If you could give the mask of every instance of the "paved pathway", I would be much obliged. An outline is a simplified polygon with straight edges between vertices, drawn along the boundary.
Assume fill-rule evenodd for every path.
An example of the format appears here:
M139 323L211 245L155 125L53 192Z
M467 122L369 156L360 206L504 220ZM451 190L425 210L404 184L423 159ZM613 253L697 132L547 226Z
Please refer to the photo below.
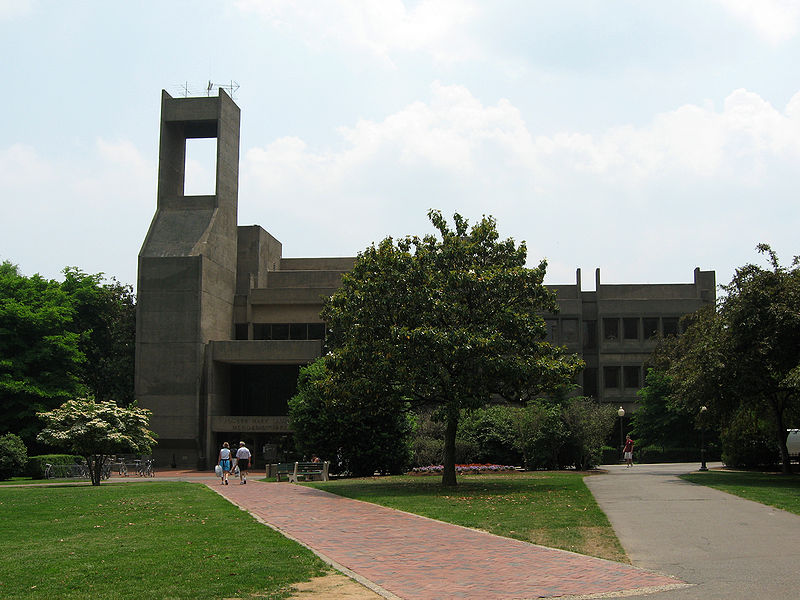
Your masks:
M585 481L607 515L634 565L673 575L696 586L657 594L656 600L718 600L761 599L778 600L800 598L800 516L769 507L679 479L676 475L697 470L698 463L675 465L636 465L630 469L620 466L604 467L610 474L587 477Z
M679 580L622 564L551 549L447 524L372 504L344 498L300 485L251 481L245 486L233 481L229 486L209 484L213 489L266 523L306 545L335 566L352 575L385 597L407 600L475 599L488 600L559 597L598 597L602 594L649 592L683 586Z

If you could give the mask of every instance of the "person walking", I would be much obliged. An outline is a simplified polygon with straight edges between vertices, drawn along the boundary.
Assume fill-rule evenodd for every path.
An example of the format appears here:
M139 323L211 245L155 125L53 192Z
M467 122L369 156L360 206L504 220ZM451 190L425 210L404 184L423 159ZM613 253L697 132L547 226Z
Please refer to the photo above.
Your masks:
M240 441L236 454L237 464L240 474L240 484L247 484L247 473L249 469L251 458L251 454L244 441Z
M629 433L626 437L626 439L623 451L623 456L628 468L632 467L632 457L634 442Z
M222 447L219 453L218 462L222 470L222 475L221 484L225 485L229 484L228 480L231 470L231 452L228 442L224 442Z

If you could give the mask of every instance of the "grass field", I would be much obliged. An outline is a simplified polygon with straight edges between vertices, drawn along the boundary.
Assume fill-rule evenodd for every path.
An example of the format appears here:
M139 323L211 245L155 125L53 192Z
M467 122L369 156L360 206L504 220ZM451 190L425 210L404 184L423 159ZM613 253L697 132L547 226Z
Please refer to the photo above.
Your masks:
M447 522L491 532L495 534L626 563L627 558L606 516L599 508L583 480L584 474L572 472L543 472L535 473L470 475L460 477L457 488L443 488L439 476L408 476L345 480L313 483L314 487L347 497L375 503Z
M690 482L704 485L767 505L772 506L800 515L800 476L753 472L727 471L707 471L683 475L682 478Z
M0 488L0 536L4 554L0 569L0 596L4 598L113 599L120 598L155 599L285 598L291 584L327 572L327 567L308 550L274 532L203 485L199 484L138 482L75 486Z

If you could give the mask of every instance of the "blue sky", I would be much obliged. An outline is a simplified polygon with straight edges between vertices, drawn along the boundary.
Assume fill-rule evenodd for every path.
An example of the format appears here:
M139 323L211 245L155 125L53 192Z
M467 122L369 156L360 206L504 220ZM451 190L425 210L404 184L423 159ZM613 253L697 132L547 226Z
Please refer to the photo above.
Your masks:
M572 283L580 266L585 289L591 289L597 266L604 282L689 282L694 267L717 270L717 283L729 282L735 267L759 259L754 249L758 242L769 242L787 264L798 250L800 159L800 4L792 0L560 1L340 1L138 2L134 3L0 0L0 75L5 86L0 134L0 259L16 262L24 273L57 278L64 267L73 265L136 284L136 257L155 209L160 90L180 96L182 83L199 92L207 82L240 84L235 98L242 111L239 223L260 225L282 241L285 256L351 256L382 237L429 233L428 208L476 219L487 213L496 217L502 236L527 241L530 264L548 258L548 283ZM187 186L202 194L213 184L208 146L190 146Z

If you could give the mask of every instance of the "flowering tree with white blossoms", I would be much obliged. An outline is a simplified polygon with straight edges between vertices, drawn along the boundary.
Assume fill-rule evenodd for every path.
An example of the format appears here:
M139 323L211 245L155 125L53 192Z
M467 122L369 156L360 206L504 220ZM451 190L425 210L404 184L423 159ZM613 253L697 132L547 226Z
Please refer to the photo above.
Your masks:
M45 428L36 436L39 442L62 448L74 454L85 456L89 468L93 485L99 485L103 465L113 454L126 453L149 454L156 443L155 434L149 430L150 410L139 408L134 403L124 409L112 401L97 402L92 399L74 399L66 402L52 411L36 413L46 423Z

